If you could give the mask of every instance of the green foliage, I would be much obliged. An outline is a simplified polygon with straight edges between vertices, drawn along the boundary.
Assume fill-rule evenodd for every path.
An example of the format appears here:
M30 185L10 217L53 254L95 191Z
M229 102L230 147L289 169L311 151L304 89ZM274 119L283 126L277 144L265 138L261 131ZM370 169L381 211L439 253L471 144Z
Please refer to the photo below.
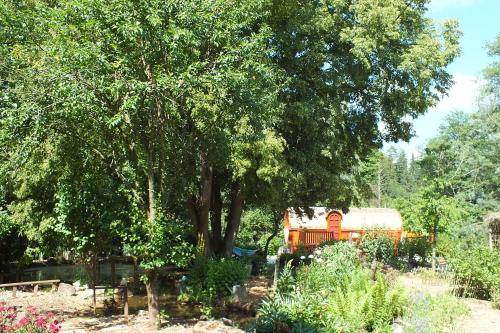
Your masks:
M451 295L445 294L434 296L424 295L420 294L413 297L405 313L402 318L404 332L413 333L421 332L438 333L446 333L452 331L457 328L460 319L467 316L470 312L469 308L459 299Z
M307 292L312 292L321 290L328 291L333 291L349 279L353 271L359 268L359 264L356 247L346 242L338 242L332 246L328 246L321 248L315 252L314 259L310 265L301 266L297 273L297 284Z
M491 299L495 291L500 290L500 252L482 246L467 250L457 249L449 259L449 264L453 272L453 278L456 292L461 296L470 297L474 297L484 299Z
M289 332L300 331L298 327L307 332L382 332L389 328L394 318L402 314L406 301L405 295L400 288L389 287L383 277L379 275L376 284L371 283L368 272L362 269L357 258L357 251L351 244L344 242L337 242L334 246L324 246L315 253L313 261L310 265L302 265L297 268L295 277L292 272L292 266L290 262L286 266L279 280L277 294L263 303L259 310L258 320L254 323L252 328L259 332Z
M245 263L239 260L231 259L222 259L218 260L211 260L208 262L206 286L215 292L217 296L229 296L231 289L234 285L243 285L248 277L248 271Z
M248 271L246 262L242 260L221 258L222 259L210 259L198 254L195 259L191 267L189 277L189 288L186 296L190 299L208 306L212 305L214 301L229 296L234 285L243 285L248 277Z
M292 265L292 260L288 261L283 269L280 274L277 284L277 289L276 289L278 294L288 294L292 292L294 290L295 286L295 278L293 274Z
M268 250L269 254L276 254L278 249L283 243L283 239L279 232L281 229L281 225L275 227L275 220L272 212L268 210L260 208L254 208L243 212L241 223L238 233L238 237L236 243L239 247L250 249L257 249L264 250L269 237L277 231L275 236L270 242ZM282 219L280 215L279 223Z
M370 231L365 233L361 239L360 247L364 253L368 256L369 261L372 261L374 259L381 262L387 263L394 258L394 243L388 234L381 231Z
M406 258L409 263L413 265L422 265L425 261L431 254L431 245L427 237L419 237L415 238L408 238L404 239L400 242L398 252L399 256Z
M185 222L165 214L159 209L155 219L152 223L134 223L130 229L122 231L121 236L125 241L127 245L126 250L130 253L143 258L140 265L149 271L166 265L174 265L178 267L185 268L191 263L194 257L194 246L187 240L192 231L191 226Z

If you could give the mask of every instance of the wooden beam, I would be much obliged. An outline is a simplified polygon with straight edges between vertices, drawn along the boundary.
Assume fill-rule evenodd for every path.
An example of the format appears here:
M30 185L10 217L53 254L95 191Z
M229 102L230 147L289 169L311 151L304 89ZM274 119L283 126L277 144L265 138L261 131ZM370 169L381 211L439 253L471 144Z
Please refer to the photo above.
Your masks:
M59 280L43 280L39 281L34 281L18 282L14 283L0 284L0 288L7 287L13 287L31 285L38 285L49 284L58 283L61 281Z

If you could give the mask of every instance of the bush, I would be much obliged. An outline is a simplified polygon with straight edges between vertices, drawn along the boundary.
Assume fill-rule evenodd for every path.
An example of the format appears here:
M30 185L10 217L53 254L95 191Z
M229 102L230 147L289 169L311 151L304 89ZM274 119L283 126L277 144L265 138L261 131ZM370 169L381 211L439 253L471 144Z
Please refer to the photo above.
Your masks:
M248 271L245 263L241 261L232 259L222 259L218 260L211 260L208 262L207 279L207 286L209 290L213 290L217 296L226 296L230 294L232 286L237 285L242 285L248 277Z
M248 272L245 260L225 259L208 259L201 255L196 257L190 270L189 279L189 287L181 298L185 300L191 300L205 304L213 303L214 299L225 297L229 295L233 285L242 285L248 277Z
M368 272L363 270L357 258L357 249L347 242L337 242L333 245L322 247L315 251L311 264L298 266L294 278L291 262L287 264L278 282L278 293L260 306L258 319L251 328L257 332L347 332L380 331L386 329L391 325L393 318L401 314L405 304L405 297L400 288L389 288L382 275L379 275L375 284L371 283Z
M23 317L15 307L5 305L5 303L0 301L0 332L8 332L25 333L29 332L34 333L59 333L61 326L59 320L53 319L54 315L52 313L44 314L40 314L34 307L28 306ZM17 321L16 322L17 317L22 317Z
M370 262L374 259L382 262L387 263L393 259L394 255L394 243L392 239L385 233L377 231L370 231L363 235L361 239L361 249L367 256Z
M399 244L399 248L398 252L401 257L405 257L409 263L413 266L418 266L424 264L426 259L430 256L431 252L431 245L426 237L419 237L417 238L409 239L405 239Z
M455 286L455 290L460 296L473 297L484 299L491 299L494 291L500 289L500 252L484 247L480 247L468 250L459 250L455 251L448 261L453 273L453 278Z
M297 273L297 282L303 289L312 291L319 290L333 290L339 285L345 282L349 277L359 266L359 262L356 248L352 245L346 242L338 242L333 245L319 248L314 252L314 257L312 263L308 266L303 266Z

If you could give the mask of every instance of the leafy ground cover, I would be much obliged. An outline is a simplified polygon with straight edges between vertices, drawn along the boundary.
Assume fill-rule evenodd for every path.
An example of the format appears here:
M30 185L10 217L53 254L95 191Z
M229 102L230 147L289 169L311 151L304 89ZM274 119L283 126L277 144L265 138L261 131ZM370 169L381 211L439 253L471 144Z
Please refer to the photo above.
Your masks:
M371 281L369 272L361 266L356 248L351 244L340 242L331 246L327 246L317 250L312 261L309 265L302 265L293 270L291 264L287 265L279 281L276 294L262 304L259 310L259 318L250 329L259 332L369 332L375 331L379 332L390 330L393 319L398 317L407 303L407 299L403 290L397 286L389 286L381 273L377 275L376 281Z

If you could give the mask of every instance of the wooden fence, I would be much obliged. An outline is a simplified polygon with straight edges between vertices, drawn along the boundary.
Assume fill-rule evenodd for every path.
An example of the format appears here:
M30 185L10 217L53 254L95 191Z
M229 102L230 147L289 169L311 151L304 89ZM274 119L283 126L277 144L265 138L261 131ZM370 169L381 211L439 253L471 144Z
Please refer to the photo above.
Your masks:
M14 283L0 284L0 288L7 288L12 287L12 294L13 298L16 298L17 291L17 287L22 286L33 286L33 291L36 296L38 292L38 286L41 285L45 285L52 284L52 292L56 291L57 287L57 284L60 283L60 280L43 280L41 281L34 281L20 282Z

